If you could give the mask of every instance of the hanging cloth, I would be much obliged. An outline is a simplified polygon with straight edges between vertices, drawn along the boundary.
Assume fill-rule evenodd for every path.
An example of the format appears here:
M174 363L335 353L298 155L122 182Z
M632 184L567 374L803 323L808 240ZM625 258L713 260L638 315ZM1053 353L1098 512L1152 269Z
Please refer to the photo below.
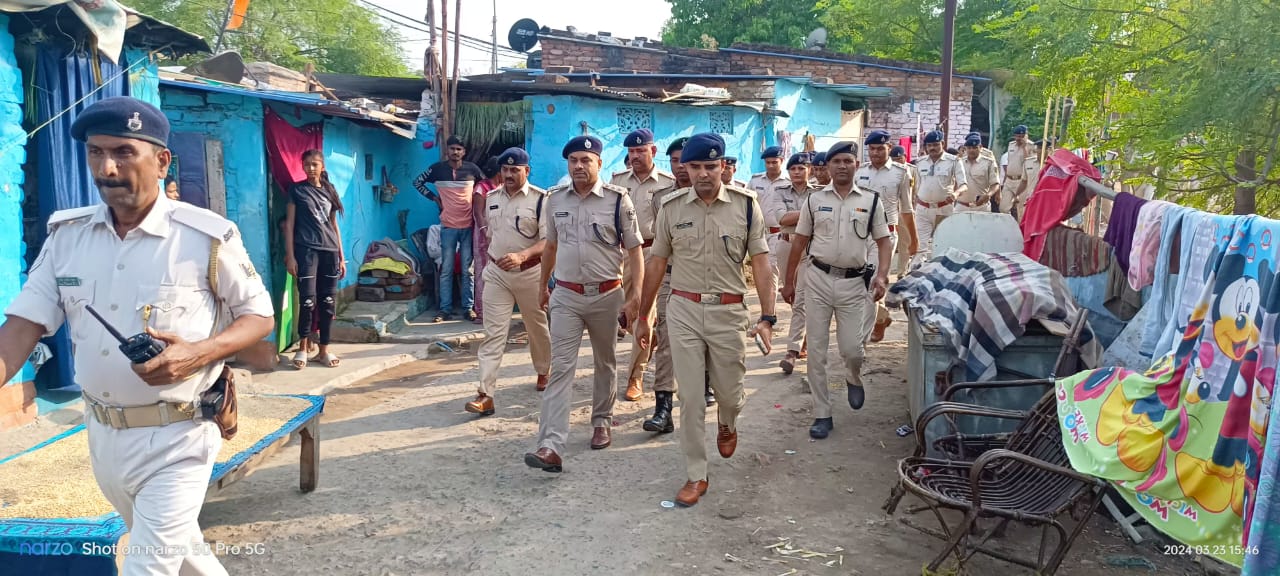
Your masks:
M301 159L303 153L310 149L323 150L323 123L317 122L299 127L295 127L264 103L264 131L270 172L281 193L285 195L294 184L306 178Z
M1080 212L1095 195L1079 186L1078 181L1079 176L1087 176L1096 180L1101 178L1097 168L1081 158L1064 149L1059 149L1047 158L1045 165L1041 170L1034 192L1028 201L1021 226L1024 240L1024 254L1033 260L1039 261L1046 239L1046 233L1058 224Z
M1116 258L1121 270L1126 276L1130 267L1130 257L1140 214L1143 207L1148 201L1131 194L1121 193L1116 196L1104 236L1104 240L1114 248Z

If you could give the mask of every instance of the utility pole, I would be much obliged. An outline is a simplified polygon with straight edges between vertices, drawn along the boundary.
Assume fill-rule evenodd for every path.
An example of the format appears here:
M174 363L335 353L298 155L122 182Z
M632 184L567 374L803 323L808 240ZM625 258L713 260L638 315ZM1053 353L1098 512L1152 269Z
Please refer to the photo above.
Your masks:
M460 45L460 40L461 24L460 15L462 4L462 0L456 0L454 15L454 56L453 63L452 82L450 86L449 109L449 130L452 135L456 127L457 101L457 97L459 77L459 66L461 58Z
M235 0L229 0L224 16L224 18L218 34L213 52L216 54L220 52L223 44L226 32L232 16L235 3Z
M939 128L945 136L949 135L949 127L953 64L954 30L957 7L957 0L946 0L944 12L944 32L942 50L942 79L939 124ZM947 142L944 138L944 147Z
M494 0L493 5L494 15L493 13L492 28L492 39L491 74L497 74L498 70L497 59L497 0Z

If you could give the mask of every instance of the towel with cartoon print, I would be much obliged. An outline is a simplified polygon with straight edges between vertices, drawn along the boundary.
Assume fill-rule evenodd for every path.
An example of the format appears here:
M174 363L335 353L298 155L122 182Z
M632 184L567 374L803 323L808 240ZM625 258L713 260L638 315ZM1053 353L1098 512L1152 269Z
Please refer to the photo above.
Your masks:
M1144 372L1111 367L1083 372L1057 383L1060 420L1066 449L1076 470L1112 481L1124 498L1151 524L1184 544L1204 547L1202 551L1237 566L1241 565L1253 503L1276 372L1280 306L1280 285L1277 281L1279 227L1275 221L1253 217L1204 217L1194 231L1185 229L1182 241L1192 243L1182 263L1179 281L1183 284L1165 347L1153 354L1153 365Z

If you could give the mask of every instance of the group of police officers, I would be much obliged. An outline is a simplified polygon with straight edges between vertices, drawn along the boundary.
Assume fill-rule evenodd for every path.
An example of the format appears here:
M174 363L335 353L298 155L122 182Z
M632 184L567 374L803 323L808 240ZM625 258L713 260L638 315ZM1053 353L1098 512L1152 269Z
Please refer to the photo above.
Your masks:
M654 412L642 425L647 432L670 433L676 428L672 413L676 397L682 405L680 441L687 468L687 481L675 497L678 505L693 506L708 488L704 423L706 407L717 404L717 448L722 457L731 457L737 445L736 419L745 401L743 382L748 337L755 337L766 351L772 349L776 294L793 308L781 368L787 375L811 352L808 374L814 417L810 437L824 439L833 431L829 382L844 380L849 406L859 410L866 398L861 375L865 342L880 340L891 321L882 300L895 250L917 262L927 257L936 224L956 210L990 210L1001 189L1000 167L977 133L967 136L962 157L944 152L942 132L930 132L924 139L925 155L910 165L888 131L874 130L864 140L866 163L856 142L840 142L824 152L785 155L780 147L767 148L761 156L767 169L746 183L733 179L737 163L720 136L708 132L674 140L666 150L672 172L656 167L657 144L651 131L641 129L625 136L628 170L614 174L607 184L600 173L604 143L591 135L572 138L562 150L571 182L544 191L529 184L529 155L516 147L499 156L505 186L489 193L485 208L491 240L484 295L486 337L480 351L480 388L466 410L483 415L493 414L496 376L506 341L513 306L519 305L528 330L542 404L535 449L524 457L527 466L560 473L567 445L572 386L584 333L591 338L594 367L591 449L604 449L612 444L612 414L617 395L616 336L620 326L634 337L624 399L639 401L648 364L654 364ZM833 319L844 373L827 376L827 352ZM754 282L763 314L749 319L745 299L749 277Z

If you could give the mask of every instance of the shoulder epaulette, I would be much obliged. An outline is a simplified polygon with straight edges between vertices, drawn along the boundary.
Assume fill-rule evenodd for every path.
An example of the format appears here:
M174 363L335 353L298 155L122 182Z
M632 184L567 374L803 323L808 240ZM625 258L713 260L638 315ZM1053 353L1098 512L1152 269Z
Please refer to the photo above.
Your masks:
M171 218L175 221L224 242L230 241L234 235L236 228L232 222L213 212L187 203L175 202Z
M665 205L670 202L676 198L682 197L689 193L693 189L690 187L678 189L670 193L665 195L661 200L661 204Z
M624 187L607 183L602 184L602 189L609 190L621 194L625 195L629 193L628 189Z
M528 184L528 188L531 192L542 195L550 194L548 190L540 188L531 184Z
M57 211L50 215L47 225L47 232L51 233L59 226L71 223L91 217L100 207L96 205L61 210Z
M753 198L759 197L755 191L744 188L739 187L732 185L727 185L722 186L727 190L746 196Z
M656 167L655 166L654 173L659 179L666 179L671 181L674 183L676 179L674 175L671 173Z
M633 172L630 169L622 171L616 172L612 174L612 178L617 178L622 177L628 175L629 175Z
M553 186L547 189L547 195L553 194L567 190L568 190L570 185L566 184L567 185L559 185Z
M752 175L752 178L763 178L767 177L765 172L760 172L762 173L756 173Z

